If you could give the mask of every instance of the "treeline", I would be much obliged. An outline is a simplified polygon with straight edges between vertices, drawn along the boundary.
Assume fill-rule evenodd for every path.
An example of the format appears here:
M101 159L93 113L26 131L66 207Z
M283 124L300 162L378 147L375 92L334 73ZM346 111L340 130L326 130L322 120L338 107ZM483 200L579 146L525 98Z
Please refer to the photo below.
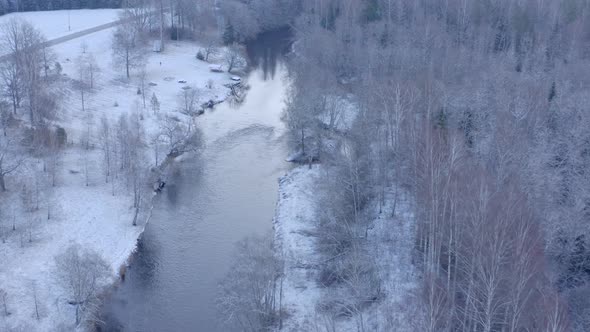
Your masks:
M259 33L287 26L292 23L300 12L302 7L302 2L297 0L229 0L220 2L220 6L224 19L224 23L223 40L225 44L231 44L234 42L241 42L253 38Z
M51 10L76 9L87 9L110 8L120 8L124 0L0 0L0 15L16 12L38 11Z
M412 314L413 331L547 331L590 330L589 309L590 254L588 249L590 198L590 144L588 101L590 4L582 0L555 1L511 0L489 1L386 0L304 1L295 25L297 54L290 67L294 82L285 117L291 129L292 145L308 161L318 161L326 166L325 197L320 197L319 242L326 260L318 281L337 297L324 299L322 310L335 316L354 315L360 328L367 329L362 314L385 299L375 267L383 257L370 257L367 232L382 206L396 205L402 191L409 194L416 220L414 260L422 272L421 291ZM347 110L333 100L344 99L352 92L359 110L351 127L345 130L332 124ZM400 328L391 320L377 327L383 331Z

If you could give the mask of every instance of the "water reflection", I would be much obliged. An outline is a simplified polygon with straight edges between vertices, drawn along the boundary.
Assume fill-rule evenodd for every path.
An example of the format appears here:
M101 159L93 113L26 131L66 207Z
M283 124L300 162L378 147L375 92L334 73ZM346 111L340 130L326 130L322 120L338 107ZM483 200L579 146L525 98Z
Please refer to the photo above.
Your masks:
M142 253L141 255L137 255L131 263L128 273L141 275L143 278L137 279L138 283L136 285L138 289L146 289L152 285L154 280L154 273L157 269L157 265L158 265L156 257L158 257L157 246L152 244L148 245L145 244L145 240L143 238L138 241L138 252Z
M264 80L274 78L277 71L277 67L283 56L289 52L291 47L292 33L289 27L285 27L285 28L263 33L256 39L249 42L246 46L250 63L253 67L258 68L262 71Z
M280 120L285 95L285 70L280 64L280 57L286 46L259 41L249 48L261 68L251 72L247 82L251 87L244 102L235 108L224 102L198 119L206 141L206 147L200 158L186 158L176 164L162 195L157 198L153 216L139 244L138 252L129 270L125 281L105 303L103 331L228 331L217 323L214 305L217 284L228 270L235 242L252 233L264 233L271 230L278 188L277 178L286 170L284 144L284 126ZM269 36L275 40L284 34Z

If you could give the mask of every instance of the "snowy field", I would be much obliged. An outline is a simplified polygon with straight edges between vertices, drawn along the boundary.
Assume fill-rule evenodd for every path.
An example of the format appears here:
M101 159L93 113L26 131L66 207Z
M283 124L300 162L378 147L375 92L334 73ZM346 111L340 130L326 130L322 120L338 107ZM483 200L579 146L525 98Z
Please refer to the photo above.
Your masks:
M132 198L127 189L105 184L102 167L102 156L98 148L98 134L92 128L91 137L93 148L88 153L79 147L89 122L95 129L104 115L113 123L121 114L139 112L144 116L143 124L147 141L159 130L157 118L150 109L149 98L155 93L161 104L160 114L171 114L184 121L188 117L179 112L179 95L185 85L198 89L200 102L225 99L230 90L222 85L230 82L230 75L226 73L211 73L208 64L194 59L199 46L188 42L168 43L165 52L155 54L147 50L146 80L153 83L146 91L148 109L143 109L141 96L137 94L139 83L137 75L127 80L122 69L113 69L111 57L111 37L114 29L108 29L57 45L52 48L63 68L64 78L56 84L55 89L62 92L60 116L56 123L67 130L69 147L65 150L57 180L57 187L46 205L31 217L33 221L26 221L18 215L18 208L3 212L13 215L19 236L10 236L5 244L0 244L0 287L6 291L9 316L0 318L0 331L72 331L74 321L74 306L66 304L66 294L54 278L54 258L71 244L76 243L99 252L111 267L113 281L117 280L118 270L135 248L136 241L144 226L132 226L133 215ZM95 89L86 96L86 111L82 113L80 93L72 89L71 78L76 77L75 59L82 51L82 43L88 47L85 51L93 54L100 68L100 72ZM61 20L67 12L56 12L19 14L31 19L52 38L67 34ZM116 19L116 10L96 11L79 11L76 19L72 16L72 31L84 29ZM14 190L6 199L19 201L18 190ZM89 170L89 182L86 186L85 167ZM51 204L51 219L47 221L47 211ZM39 170L43 165L39 164L28 167ZM146 154L153 159L149 145ZM7 186L17 185L8 181ZM48 22L57 22L56 27ZM186 84L177 83L186 79ZM24 229L32 229L31 234Z
M89 109L95 122L98 123L104 114L110 121L116 121L121 114L139 111L145 116L144 126L148 135L157 130L157 118L150 109L150 98L155 93L160 103L160 114L173 114L181 118L185 116L176 111L180 108L180 95L185 87L189 86L198 89L200 102L225 99L231 91L223 85L231 82L229 73L212 73L205 62L196 60L195 56L200 46L192 42L170 42L166 44L166 51L162 53L154 53L147 49L148 56L146 68L146 107L144 111L142 97L136 93L140 85L138 72L128 81L125 77L124 69L113 67L111 46L113 32L115 27L57 45L53 48L57 54L58 60L62 65L64 74L73 79L77 78L76 67L76 57L80 56L83 43L88 47L87 51L93 54L99 66L98 83L95 91L85 97L85 108ZM62 124L73 130L73 137L68 131L68 137L78 142L86 126L87 114L82 111L80 94L66 87ZM213 82L211 88L207 87L209 81ZM179 84L178 81L187 81Z
M283 286L283 308L286 312L286 319L283 325L283 331L359 331L354 318L337 318L329 317L318 309L321 300L327 292L334 292L334 289L324 289L318 286L317 280L322 259L318 254L316 248L316 218L315 214L319 175L325 170L325 166L314 165L312 169L302 166L294 169L280 179L278 204L274 222L275 236L277 243L285 258L285 280ZM415 272L411 260L411 253L413 234L413 217L405 200L400 197L394 216L391 206L385 206L382 213L377 217L368 233L370 246L369 251L373 257L384 257L377 265L382 282L383 299L365 310L364 317L366 331L413 331L409 310L411 301L417 288ZM388 202L394 202L393 192L390 192Z
M26 20L33 24L36 28L43 32L46 38L50 40L64 36L118 20L118 13L121 11L117 9L95 9L91 10L85 9L80 10L66 10L35 12L29 12L11 13L6 15L0 16L0 25L4 24L13 18Z
M111 194L108 186L96 185L86 187L80 150L71 148L65 151L62 170L58 176L58 184L51 200L51 219L47 220L47 208L43 207L34 219L35 224L31 240L25 232L19 236L9 237L6 243L0 246L0 259L2 263L0 270L0 286L8 293L7 304L11 316L1 318L0 331L52 331L59 327L63 330L71 330L74 314L73 308L65 302L66 295L53 277L55 270L53 257L61 253L71 244L79 244L87 248L91 248L103 254L112 268L114 281L118 267L124 264L129 254L135 247L135 240L143 229L130 226L133 215L131 198L118 189L115 197ZM17 232L21 232L27 225L17 219ZM39 304L40 319L36 320L35 295ZM89 162L94 165L101 164L96 154Z

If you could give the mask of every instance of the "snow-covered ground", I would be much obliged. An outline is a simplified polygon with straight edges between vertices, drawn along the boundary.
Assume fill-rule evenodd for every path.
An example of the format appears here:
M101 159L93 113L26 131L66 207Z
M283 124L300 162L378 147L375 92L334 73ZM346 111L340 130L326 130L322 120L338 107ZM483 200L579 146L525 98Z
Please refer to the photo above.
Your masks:
M171 114L183 120L188 117L180 113L178 100L183 86L189 85L198 89L201 103L210 99L223 100L230 90L223 86L231 81L228 73L211 73L207 63L196 60L195 55L200 46L190 42L170 42L163 53L153 53L147 48L148 60L146 67L147 81L156 84L147 88L147 110L142 107L141 96L137 94L139 82L136 72L130 81L124 77L124 70L112 67L111 52L112 28L57 45L53 48L63 68L64 79L56 83L55 89L62 92L58 124L66 129L69 145L63 156L55 190L47 201L51 205L51 219L47 221L47 208L41 207L38 212L23 216L15 203L11 211L1 211L14 217L17 231L8 234L6 243L0 243L0 288L6 291L9 316L0 317L0 331L34 331L73 330L74 307L66 303L66 295L54 277L54 257L74 242L100 253L111 266L113 281L117 278L118 270L135 248L136 241L142 230L142 226L133 227L132 198L124 187L112 187L104 181L97 134L94 128L90 133L95 148L87 152L79 147L89 119L95 128L104 115L113 122L123 113L140 112L144 114L143 126L148 140L159 130L157 118L150 110L149 99L154 92L161 103L160 114ZM72 89L70 78L76 78L75 58L81 53L83 42L96 59L100 70L96 88L86 96L86 112L82 112L80 94ZM36 23L51 39L65 32L61 19L67 12L62 12L28 13L22 14ZM78 11L72 18L72 29L84 29L116 19L116 10L99 11ZM9 193L2 197L3 201L19 202L19 188L11 188L12 182L8 179ZM42 164L31 164L26 172L42 169ZM85 167L89 169L89 185L86 187ZM37 301L40 318L36 316L35 297ZM33 229L29 243L28 228ZM6 231L12 225L0 225ZM180 84L177 80L186 80L187 84Z
M318 287L317 279L321 258L316 251L316 224L315 213L319 178L325 166L315 165L310 169L306 166L297 167L280 179L278 204L274 221L275 237L279 249L285 257L285 278L283 286L283 308L286 312L286 318L283 325L285 331L327 331L333 328L337 331L358 331L354 318L339 318L334 321L318 311L318 305L325 294L335 290ZM383 299L365 310L364 316L366 331L413 331L408 315L412 315L410 303L416 289L416 276L411 260L411 252L414 228L413 217L405 199L399 197L394 216L392 204L384 207L382 212L374 221L368 235L369 252L372 257L379 257L377 264L378 272L382 281ZM387 202L395 202L392 191Z
M44 33L45 37L49 40L57 38L81 31L118 20L119 9L95 9L91 10L63 10L53 11L31 12L23 12L7 14L0 17L0 25L4 24L13 18L23 19L29 21L38 29Z
M299 167L292 170L279 180L279 195L274 223L275 238L279 249L285 257L285 278L283 286L283 309L287 312L289 317L284 325L286 331L301 331L308 330L316 320L315 307L322 292L314 280L314 265L320 260L315 250L314 223L315 208L314 195L318 191L314 185L319 177L320 167L316 166L310 170L306 167Z
M47 220L47 209L44 205L36 214L26 216L33 219L32 241L30 243L27 231L27 221L19 218L17 210L8 212L16 214L16 235L8 236L6 243L0 244L0 286L7 294L7 307L11 315L0 319L0 331L51 331L60 326L71 329L74 317L73 306L66 304L66 295L55 278L54 257L62 252L71 244L78 244L101 253L112 267L113 277L135 247L135 241L141 232L141 228L132 226L133 213L131 197L125 194L124 190L117 189L114 197L109 190L110 186L100 185L99 174L92 175L91 186L85 187L83 152L79 149L72 148L66 150L63 159L63 167L58 177L57 186L50 200L51 219ZM100 165L99 154L89 155L91 165ZM36 319L34 295L39 302L40 320ZM11 196L12 201L18 201L18 194Z
M145 117L144 126L148 135L158 129L157 120L150 107L150 99L155 93L160 103L160 115L173 113L180 118L185 116L176 111L180 109L180 96L183 87L189 86L197 89L201 103L211 99L224 100L230 91L224 84L232 82L228 73L215 73L210 71L207 63L198 60L194 57L201 46L193 42L167 42L165 51L161 53L154 53L147 48L148 57L146 67L146 108L144 113L142 96L136 93L140 85L137 70L129 82L125 77L124 69L113 66L111 46L114 27L83 37L60 44L54 47L58 60L63 68L63 73L73 79L77 79L76 59L81 53L82 44L86 45L95 58L99 66L98 83L94 92L85 96L85 107L89 109L96 124L104 114L109 120L116 121L121 114L136 112L140 107ZM68 89L61 122L73 130L79 130L72 135L68 131L68 137L78 141L86 125L87 114L82 110L80 93ZM211 88L207 87L209 80L212 84ZM222 61L214 58L210 61ZM177 83L182 80L187 83Z

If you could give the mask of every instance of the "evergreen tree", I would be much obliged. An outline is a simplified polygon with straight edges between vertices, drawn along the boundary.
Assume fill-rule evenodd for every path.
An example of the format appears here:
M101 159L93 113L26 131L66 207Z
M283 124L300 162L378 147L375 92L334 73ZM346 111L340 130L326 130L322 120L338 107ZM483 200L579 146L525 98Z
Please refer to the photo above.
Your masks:
M378 1L376 0L369 0L364 10L363 15L365 21L368 22L372 22L377 21L381 19L381 12Z
M234 28L232 24L228 22L228 23L225 28L223 35L223 41L225 45L230 45L234 43L235 41L235 33Z

